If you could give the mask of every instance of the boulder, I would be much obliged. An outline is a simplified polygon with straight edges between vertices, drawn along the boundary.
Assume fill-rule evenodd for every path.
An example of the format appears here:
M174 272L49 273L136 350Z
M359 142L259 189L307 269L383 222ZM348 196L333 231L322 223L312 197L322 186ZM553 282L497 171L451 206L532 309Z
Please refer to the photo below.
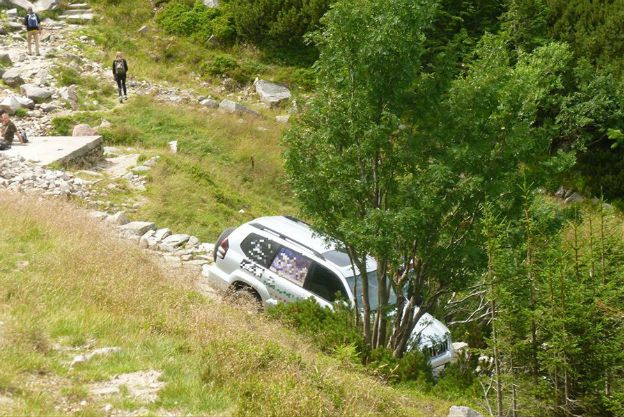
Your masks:
M18 12L16 8L13 8L6 11L6 16L10 19L14 19L18 17ZM7 4L13 4L8 0L4 3Z
M73 128L72 132L72 136L94 136L97 134L95 130L88 125L86 124L78 124Z
M15 99L20 103L21 107L26 108L31 110L34 109L35 105L34 101L30 99L27 97L20 96L16 96Z
M227 99L223 99L219 105L219 109L228 113L247 114L252 115L257 117L261 116L258 113L240 104Z
M41 103L46 101L50 99L55 91L51 88L43 88L33 84L24 84L19 88L25 96L31 99L36 103Z
M15 87L20 85L24 83L23 79L21 77L21 69L14 67L5 71L2 76L4 83L10 86Z
M129 223L129 220L126 215L123 211L119 211L114 214L107 216L106 221L115 224L119 225L123 225Z
M483 417L483 415L468 407L464 406L451 406L449 412L448 417Z
M0 53L0 64L4 66L8 66L12 65L12 61L8 53Z
M162 228L155 231L154 237L160 241L166 238L171 235L171 230L167 228Z
M178 248L184 245L190 238L190 236L185 234L173 234L163 239L159 246L160 249L169 252L173 252Z
M219 102L215 100L210 98L207 98L200 101L200 104L206 107L211 108L219 108Z
M59 90L59 94L62 99L69 103L72 110L76 110L77 108L78 97L77 94L77 89L75 85L71 85L67 87L63 87Z
M17 110L22 107L18 100L13 96L11 96L4 98L0 103L0 109L4 110L6 112L10 115L14 115Z
M34 4L27 0L7 0L8 3L26 10L30 7L34 8ZM11 9L14 10L16 9Z
M149 230L155 230L156 228L154 223L150 222L134 221L121 226L120 229L125 232L132 236L138 237L142 236Z
M564 200L564 203L569 204L575 203L579 203L585 200L585 198L581 195L578 193L574 192Z
M53 111L59 110L59 106L53 103L44 103L42 104L41 105L41 110L46 113L55 112Z
M276 106L290 99L291 97L291 93L288 88L284 86L263 80L259 80L255 82L256 91L260 98L260 100L271 107Z
M57 9L59 5L59 0L38 0L34 3L34 7L33 9L37 12L39 12Z

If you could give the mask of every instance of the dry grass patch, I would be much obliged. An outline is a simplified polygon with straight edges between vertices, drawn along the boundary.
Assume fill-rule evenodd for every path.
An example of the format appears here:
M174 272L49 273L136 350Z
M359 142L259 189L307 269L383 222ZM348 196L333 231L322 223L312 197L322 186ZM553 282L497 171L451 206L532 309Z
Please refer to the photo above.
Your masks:
M12 215L0 217L0 299L4 344L0 354L0 394L13 400L0 402L0 415L103 415L102 405L107 401L117 410L135 410L143 406L156 414L168 410L181 415L286 416L444 416L448 405L434 400L415 401L367 376L344 368L340 362L319 353L298 337L258 315L210 301L192 289L194 277L167 273L147 255L131 244L119 241L102 225L67 203L44 201L17 195L0 194L0 211ZM89 393L88 386L121 374L148 370L163 371L161 379L165 384L154 403L143 403L125 393L109 398L99 398ZM73 368L68 365L75 353L85 351L87 347L120 346L123 350L120 354L100 356ZM28 260L28 267L16 270L16 262Z

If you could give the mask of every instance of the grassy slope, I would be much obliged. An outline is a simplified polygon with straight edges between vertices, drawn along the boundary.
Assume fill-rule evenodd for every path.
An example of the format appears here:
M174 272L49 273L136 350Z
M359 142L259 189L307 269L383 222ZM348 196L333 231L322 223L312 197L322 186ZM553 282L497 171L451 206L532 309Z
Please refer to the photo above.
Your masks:
M98 125L104 117L112 123L112 127L103 133L107 145L128 145L137 147L149 154L159 154L163 158L149 174L148 202L134 217L150 220L179 232L191 233L205 240L214 240L225 227L234 226L259 216L273 214L293 214L294 208L283 176L281 152L279 143L282 127L269 119L242 118L192 106L169 105L155 102L148 97L138 97L110 112L98 113L82 113L70 120L57 121L60 134L67 134L72 124L79 120ZM170 154L167 143L172 140L178 140L178 154Z
M21 196L1 194L0 211L12 216L0 216L0 398L0 415L71 415L70 409L81 409L74 415L104 415L101 406L108 401L117 409L135 409L143 405L128 397L100 399L89 396L88 384L109 379L117 374L151 369L162 370L165 386L156 402L146 406L157 416L168 410L180 415L293 416L445 416L449 404L429 398L414 400L315 351L302 339L259 316L210 301L193 291L190 279L179 272L167 273L136 247L116 240L101 226L67 203L39 201ZM94 347L119 346L124 350L121 354L96 358L71 370L67 364L90 339ZM84 399L87 405L77 406ZM12 397L11 403L2 398Z

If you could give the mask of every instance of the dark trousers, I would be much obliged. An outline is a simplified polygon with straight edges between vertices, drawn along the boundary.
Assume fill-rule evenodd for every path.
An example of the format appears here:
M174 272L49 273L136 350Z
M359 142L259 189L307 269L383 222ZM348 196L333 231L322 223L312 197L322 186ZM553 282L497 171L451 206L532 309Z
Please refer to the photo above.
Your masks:
M118 87L119 96L121 97L122 95L122 90L125 97L127 95L126 86L126 77L125 75L119 76L120 75L116 76L116 80Z

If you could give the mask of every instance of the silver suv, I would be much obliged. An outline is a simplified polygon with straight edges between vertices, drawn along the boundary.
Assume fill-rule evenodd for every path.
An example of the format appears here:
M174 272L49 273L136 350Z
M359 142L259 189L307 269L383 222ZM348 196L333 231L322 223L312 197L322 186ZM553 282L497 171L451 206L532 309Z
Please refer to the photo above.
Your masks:
M213 286L225 291L246 291L266 306L282 302L290 302L302 300L312 297L322 306L332 308L337 296L355 305L355 299L361 300L361 285L355 285L359 277L357 269L353 269L348 255L331 239L312 230L306 223L290 217L276 216L259 218L234 229L227 229L221 235L215 245L214 255L215 263L204 267L203 272ZM420 349L428 351L432 368L437 368L451 361L453 350L450 333L446 326L426 313L417 324L411 339L410 348L416 346ZM377 306L377 264L371 257L367 263L371 309L375 310Z

